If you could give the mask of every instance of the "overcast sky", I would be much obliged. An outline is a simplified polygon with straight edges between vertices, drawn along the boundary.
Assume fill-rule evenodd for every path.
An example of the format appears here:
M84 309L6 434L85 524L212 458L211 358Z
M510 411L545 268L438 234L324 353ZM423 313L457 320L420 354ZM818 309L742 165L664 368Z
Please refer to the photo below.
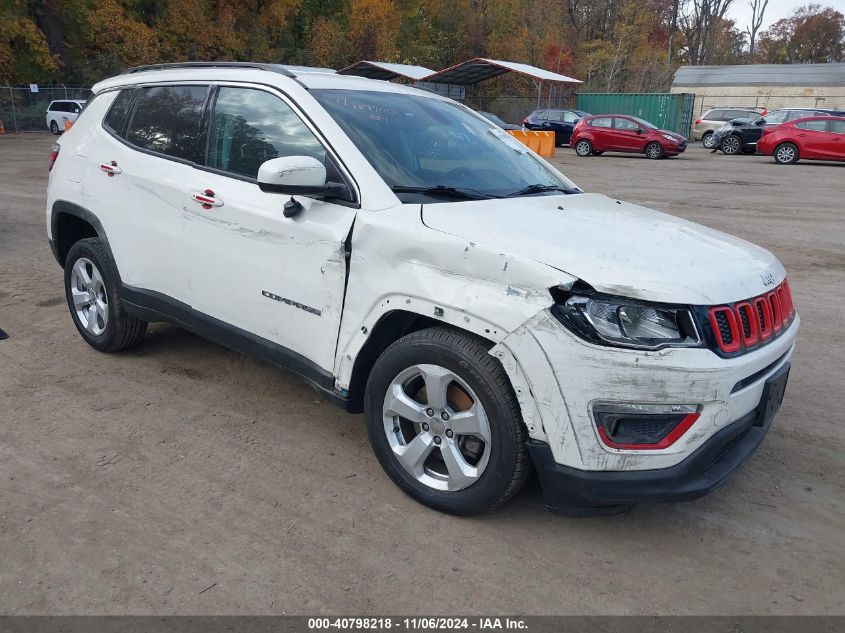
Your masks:
M761 30L765 29L778 20L789 16L795 8L814 2L823 6L830 6L845 13L845 0L769 0ZM726 16L734 20L740 30L744 30L750 24L752 13L748 0L734 0Z

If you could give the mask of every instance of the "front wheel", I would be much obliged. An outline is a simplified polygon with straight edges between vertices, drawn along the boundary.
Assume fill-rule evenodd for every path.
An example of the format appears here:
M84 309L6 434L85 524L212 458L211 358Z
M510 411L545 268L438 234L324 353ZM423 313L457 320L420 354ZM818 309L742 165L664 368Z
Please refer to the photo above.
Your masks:
M797 146L792 143L781 143L775 150L773 155L775 162L779 164L792 164L798 161L799 157L799 152Z
M659 159L663 157L664 151L662 147L659 143L655 142L651 142L645 147L644 151L645 155L650 159Z
M576 154L581 157L587 157L591 155L593 151L592 145L589 141L585 139L581 139L576 143L575 148Z
M707 149L714 149L716 145L716 139L712 132L708 132L701 139L703 147Z
M365 397L365 414L370 442L382 467L395 484L415 500L444 512L460 515L470 515L490 511L505 502L521 488L528 474L527 433L513 389L500 363L488 353L485 342L471 335L440 327L436 327L409 334L392 344L377 360L368 380Z
M118 296L119 278L116 267L102 242L94 237L77 241L70 249L65 264L65 286L67 302L76 328L87 343L99 351L108 352L118 351L139 344L146 330L147 323L126 313Z
M725 155L736 155L742 152L742 143L740 138L735 135L731 135L722 140L720 148Z

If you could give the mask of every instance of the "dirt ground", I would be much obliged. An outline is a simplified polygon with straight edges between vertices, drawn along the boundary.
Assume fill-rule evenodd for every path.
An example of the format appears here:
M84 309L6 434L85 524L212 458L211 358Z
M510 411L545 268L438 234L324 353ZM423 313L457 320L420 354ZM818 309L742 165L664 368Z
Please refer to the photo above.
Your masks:
M166 325L152 326L141 348L107 356L88 348L75 331L64 300L61 271L50 253L45 234L44 206L50 136L0 137L0 325L11 337L0 343L0 614L278 614L282 613L517 614L842 614L845 579L845 480L842 309L845 293L845 164L774 165L769 158L715 156L695 145L681 158L659 161L620 155L580 159L564 148L553 161L584 188L647 205L747 238L773 251L785 264L803 323L784 406L761 449L722 490L696 502L635 508L629 515L572 520L545 513L536 483L493 515L463 520L440 514L407 499L384 475L368 447L362 417L340 412L290 375Z

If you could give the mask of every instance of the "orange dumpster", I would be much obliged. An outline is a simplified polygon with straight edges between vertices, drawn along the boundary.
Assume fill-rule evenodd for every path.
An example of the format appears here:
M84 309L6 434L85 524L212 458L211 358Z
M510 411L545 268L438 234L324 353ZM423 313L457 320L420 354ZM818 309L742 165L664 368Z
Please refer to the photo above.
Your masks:
M513 130L508 130L507 132L539 155L546 158L550 158L555 156L555 133L551 131Z

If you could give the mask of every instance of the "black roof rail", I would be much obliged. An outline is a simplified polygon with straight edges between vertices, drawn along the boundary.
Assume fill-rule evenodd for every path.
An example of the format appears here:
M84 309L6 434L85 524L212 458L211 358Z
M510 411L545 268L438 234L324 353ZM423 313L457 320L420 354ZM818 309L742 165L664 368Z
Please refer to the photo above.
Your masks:
M292 78L296 77L291 71L277 64L262 63L254 62L182 62L153 64L127 68L122 74L132 74L140 72L171 69L189 68L236 68L255 69L278 73L284 76Z

